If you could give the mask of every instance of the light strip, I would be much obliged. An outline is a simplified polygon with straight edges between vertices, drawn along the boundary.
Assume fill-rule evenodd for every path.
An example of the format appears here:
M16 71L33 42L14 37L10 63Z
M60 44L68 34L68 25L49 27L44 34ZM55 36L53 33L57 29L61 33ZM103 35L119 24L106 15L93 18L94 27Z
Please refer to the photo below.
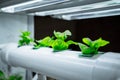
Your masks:
M0 9L4 12L6 12L11 13L24 11L28 10L42 7L51 5L60 3L65 2L70 0L31 0L33 1L29 1L22 3L10 6L2 8Z
M120 8L117 9L105 10L94 12L81 13L73 14L65 15L61 15L61 18L66 20L70 20L83 19L94 18L101 17L112 16L116 15L120 15Z
M120 5L120 0L110 0L112 1L108 1L97 3L86 5L74 7L66 8L54 10L46 11L40 12L36 12L35 15L43 16L50 15L54 15L63 14L75 12L86 10L94 9L101 8L109 7L114 6Z
M33 0L31 1L30 1L19 4L14 5L1 8L2 11L5 12L13 13L14 11L15 6L16 7L28 5L33 4L39 1L39 2L43 0Z

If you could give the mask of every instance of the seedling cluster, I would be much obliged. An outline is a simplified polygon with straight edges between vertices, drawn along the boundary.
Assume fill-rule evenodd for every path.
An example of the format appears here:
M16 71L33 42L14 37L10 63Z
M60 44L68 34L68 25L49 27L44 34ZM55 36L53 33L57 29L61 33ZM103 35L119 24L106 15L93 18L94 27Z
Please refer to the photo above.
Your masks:
M66 40L68 36L71 36L71 32L68 30L67 30L63 32L58 32L54 31L54 36L50 37L51 36L48 36L40 40L36 41L38 43L35 43L34 48L36 49L42 47L51 47L55 50L53 51L59 51L68 49L69 45L73 44L77 44L77 43L71 40L66 41L68 40Z
M92 55L98 54L98 50L99 48L104 46L110 43L109 42L109 41L104 40L101 38L98 39L93 41L89 38L83 38L82 41L86 44L80 43L78 43L79 46L83 54L83 56L94 56Z
M20 35L20 39L21 38L18 42L19 47L25 45L29 45L35 41L30 37L30 33L31 34L29 31L20 32L23 34Z
M20 45L18 46L29 45L32 43L34 45L33 49L39 49L41 47L52 47L54 51L60 51L68 49L71 44L73 44L77 46L79 46L80 50L82 51L82 55L85 56L92 56L96 54L98 54L98 50L99 48L104 46L110 43L109 41L104 40L101 38L98 39L93 41L89 38L84 38L82 39L83 43L77 42L70 40L67 39L68 37L72 35L72 33L68 30L67 30L63 32L58 32L54 31L53 34L53 36L52 37L48 36L44 38L39 40L35 40L35 42L30 36L30 32L28 31L22 32L22 35L21 33L20 38L21 38L18 43Z

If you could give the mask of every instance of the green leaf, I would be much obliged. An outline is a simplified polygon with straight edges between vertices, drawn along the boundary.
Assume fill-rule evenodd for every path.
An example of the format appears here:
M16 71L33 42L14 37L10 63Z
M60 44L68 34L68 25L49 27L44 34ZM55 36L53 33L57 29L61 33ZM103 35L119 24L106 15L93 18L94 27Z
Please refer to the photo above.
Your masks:
M63 33L54 31L54 34L57 39L61 39L64 40L68 37Z
M46 37L41 40L37 41L37 44L34 45L34 49L37 49L41 47L50 47L54 41L53 39L48 36Z
M21 37L24 36L30 36L31 33L28 31L23 31Z
M54 37L55 35L56 39L55 38L52 44L52 48L55 50L63 50L68 49L69 45L73 44L77 45L77 42L71 41L73 40L70 40L66 42L64 41L68 38L67 37L72 35L70 31L68 30L63 31L65 32L58 32L54 31Z
M46 37L39 41L37 42L42 46L47 47L51 46L51 45L53 41L48 35L47 37Z
M18 44L19 46L28 45L34 42L34 41L30 36L31 33L29 31L26 31L22 32L22 34L20 36L21 39L18 41Z
M87 45L80 43L78 44L84 56L91 56L95 54L96 53L98 52L93 48L87 46Z
M16 80L16 76L9 76L9 79L7 80Z
M4 74L0 69L0 80L5 80L5 75Z
M0 69L0 77L3 76L4 76L4 74Z
M100 47L102 47L110 43L109 41L103 40L102 38L100 38L94 41L92 41L91 39L88 38L84 38L82 40L85 44L79 43L79 46L84 56L85 55L85 56L94 55L98 53L98 50ZM86 45L85 45L86 44Z
M1 71L0 72L0 80L22 80L22 76L21 76L18 74L13 75L6 77L5 78L5 74Z
M92 47L93 47L97 49L106 45L110 43L109 41L104 40L101 38L98 39L94 41L93 40Z
M21 76L17 74L9 76L8 80L22 80L22 76Z
M67 30L63 32L58 32L54 31L54 34L57 39L59 39L66 40L67 38L67 36L71 36L71 32L68 30Z
M54 50L55 51L65 50L68 49L68 44L64 41L60 39L57 39L52 43L52 47Z
M69 45L73 44L78 45L78 43L71 40L67 41L66 43Z
M72 35L70 31L68 30L66 30L64 31L65 35L71 36Z
M89 46L93 45L92 44L92 42L90 38L83 38L82 41Z

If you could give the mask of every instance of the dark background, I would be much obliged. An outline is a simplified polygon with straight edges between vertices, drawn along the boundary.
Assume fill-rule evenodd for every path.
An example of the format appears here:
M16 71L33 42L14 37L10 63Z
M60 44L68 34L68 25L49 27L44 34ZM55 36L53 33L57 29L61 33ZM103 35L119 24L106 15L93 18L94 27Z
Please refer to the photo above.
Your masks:
M110 44L102 48L99 49L102 51L109 52L107 51L116 52L120 52L120 46L119 48L120 42L120 16L116 16L100 18L86 19L81 20L65 21L67 20L54 19L50 17L41 17L35 16L35 39L37 39L38 40L50 35L51 37L53 34L53 32L54 30L63 32L64 31L68 29L69 30L72 32L72 37L68 38L73 40L79 42L81 42L82 38L84 37L88 37L92 39L92 40L99 39L97 38L101 37L106 40L110 41ZM71 46L71 48L75 50L79 50L80 49L76 46Z

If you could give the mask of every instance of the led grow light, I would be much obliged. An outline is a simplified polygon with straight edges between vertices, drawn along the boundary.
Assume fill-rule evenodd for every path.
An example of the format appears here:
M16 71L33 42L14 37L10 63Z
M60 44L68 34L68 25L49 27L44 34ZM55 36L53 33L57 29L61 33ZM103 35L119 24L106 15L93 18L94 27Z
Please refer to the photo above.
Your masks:
M29 1L22 3L10 6L2 8L0 9L4 12L6 12L11 13L24 11L28 10L42 7L51 5L60 3L65 2L70 0L31 0L33 1Z
M120 0L109 0L111 1L106 1L92 4L87 5L89 4L86 5L73 7L66 8L53 10L40 12L36 12L35 15L43 16L50 15L56 15L61 14L62 15L63 14L75 12L81 11L94 9L103 8L107 7L116 6L120 5Z
M66 20L71 20L82 19L93 18L100 17L111 16L116 15L120 15L120 8L116 9L106 10L98 11L94 12L96 11L92 12L80 13L78 13L74 14L76 13L73 14L61 15L61 19L62 18Z

